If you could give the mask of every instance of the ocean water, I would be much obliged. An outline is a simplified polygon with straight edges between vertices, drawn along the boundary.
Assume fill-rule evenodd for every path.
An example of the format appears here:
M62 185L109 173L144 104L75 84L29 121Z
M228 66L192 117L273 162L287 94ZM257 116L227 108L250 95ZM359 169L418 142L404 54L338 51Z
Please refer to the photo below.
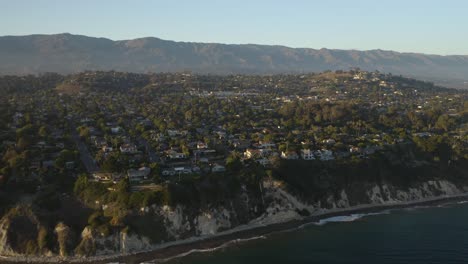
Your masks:
M361 214L325 219L318 223L306 225L296 230L272 234L263 237L253 238L247 241L233 241L222 247L201 252L194 251L184 256L164 261L168 264L252 264L293 263L328 263L332 264L343 263L396 264L400 263L423 264L435 264L468 263L468 203L461 203L430 207L423 207L386 211L376 214L363 215Z

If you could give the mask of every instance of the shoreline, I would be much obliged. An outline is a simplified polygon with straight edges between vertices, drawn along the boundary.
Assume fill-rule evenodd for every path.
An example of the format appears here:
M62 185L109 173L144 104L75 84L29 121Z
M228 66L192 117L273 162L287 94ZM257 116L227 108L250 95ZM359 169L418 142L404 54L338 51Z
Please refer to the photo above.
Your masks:
M468 200L468 192L456 195L446 195L406 202L398 202L383 204L367 204L354 206L346 208L336 208L314 213L307 217L301 219L291 220L284 222L265 225L261 224L242 225L213 235L201 237L194 237L183 240L174 241L158 245L151 249L146 251L124 254L97 256L86 258L67 258L53 257L48 259L45 257L14 257L0 256L0 262L5 264L24 263L34 263L38 264L47 263L74 263L81 264L96 263L100 264L113 263L139 263L151 261L158 259L163 260L175 258L185 253L190 254L191 251L202 251L220 247L231 241L238 240L247 240L257 237L262 237L274 233L297 229L302 226L317 222L327 218L339 216L345 216L353 214L364 214L381 212L387 210L409 208L415 206L426 206L442 204L445 202L452 202Z

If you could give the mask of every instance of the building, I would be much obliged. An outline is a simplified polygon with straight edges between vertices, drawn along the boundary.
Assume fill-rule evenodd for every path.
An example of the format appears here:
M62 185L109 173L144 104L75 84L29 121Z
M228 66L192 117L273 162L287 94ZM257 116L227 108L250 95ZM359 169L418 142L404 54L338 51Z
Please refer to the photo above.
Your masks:
M288 151L286 152L282 151L281 154L281 158L289 160L297 160L299 158L298 154L294 151Z
M113 148L110 146L106 145L101 148L101 149L104 153L108 153L113 151Z
M147 167L142 167L137 170L133 169L128 170L127 173L128 178L131 183L140 182L147 179L151 171L151 169Z
M133 154L138 152L136 145L127 143L128 144L122 144L124 145L120 146L120 152L126 154Z
M212 168L211 171L216 173L219 172L225 172L226 170L225 166L223 166L219 164L215 163Z
M320 160L325 161L334 160L333 152L329 150L323 149L321 150L319 150L315 151L314 155Z
M187 157L188 156L183 153L181 153L173 150L168 152L167 157L174 160L181 159L186 159Z
M112 180L112 175L111 173L99 172L98 172L93 174L94 179L98 180L99 181L108 181Z
M260 151L256 149L247 149L244 153L244 158L246 159L257 158L262 156Z
M263 166L267 166L271 164L269 163L271 163L269 159L265 158L260 158L262 159L258 159L255 161Z
M315 160L315 155L314 157L313 151L312 151L309 149L302 149L301 152L301 158L305 160Z
M111 127L111 133L116 134L120 133L121 131L121 127L117 126L118 127Z

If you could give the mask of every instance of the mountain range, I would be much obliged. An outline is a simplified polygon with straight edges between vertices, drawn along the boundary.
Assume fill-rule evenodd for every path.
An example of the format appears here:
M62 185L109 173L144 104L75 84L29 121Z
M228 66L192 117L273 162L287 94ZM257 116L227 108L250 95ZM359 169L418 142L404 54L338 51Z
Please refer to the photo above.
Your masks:
M401 53L393 51L375 50L362 51L354 50L318 49L248 44L237 45L229 44L178 42L151 37L116 41L104 38L97 38L65 33L52 35L0 36L0 75L19 74L37 74L47 72L56 72L64 74L79 72L87 70L110 70L134 72L163 72L190 71L198 73L223 74L263 74L317 72L328 70L346 70L355 67L365 70L382 72L408 76L443 83L451 83L458 86L468 86L468 55L454 55L446 56L415 53Z

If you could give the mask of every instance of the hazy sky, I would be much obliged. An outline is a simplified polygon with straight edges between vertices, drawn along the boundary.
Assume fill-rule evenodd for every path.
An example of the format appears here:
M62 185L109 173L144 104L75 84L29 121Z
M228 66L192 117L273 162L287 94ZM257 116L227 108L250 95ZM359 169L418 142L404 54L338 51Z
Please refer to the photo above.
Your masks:
M125 0L0 0L0 35L23 35L37 33L48 34L66 32L91 36L105 37L116 40L153 36L168 40L206 42L275 44L296 47L351 49L378 49L439 54L457 54L468 55L468 0L288 0Z

